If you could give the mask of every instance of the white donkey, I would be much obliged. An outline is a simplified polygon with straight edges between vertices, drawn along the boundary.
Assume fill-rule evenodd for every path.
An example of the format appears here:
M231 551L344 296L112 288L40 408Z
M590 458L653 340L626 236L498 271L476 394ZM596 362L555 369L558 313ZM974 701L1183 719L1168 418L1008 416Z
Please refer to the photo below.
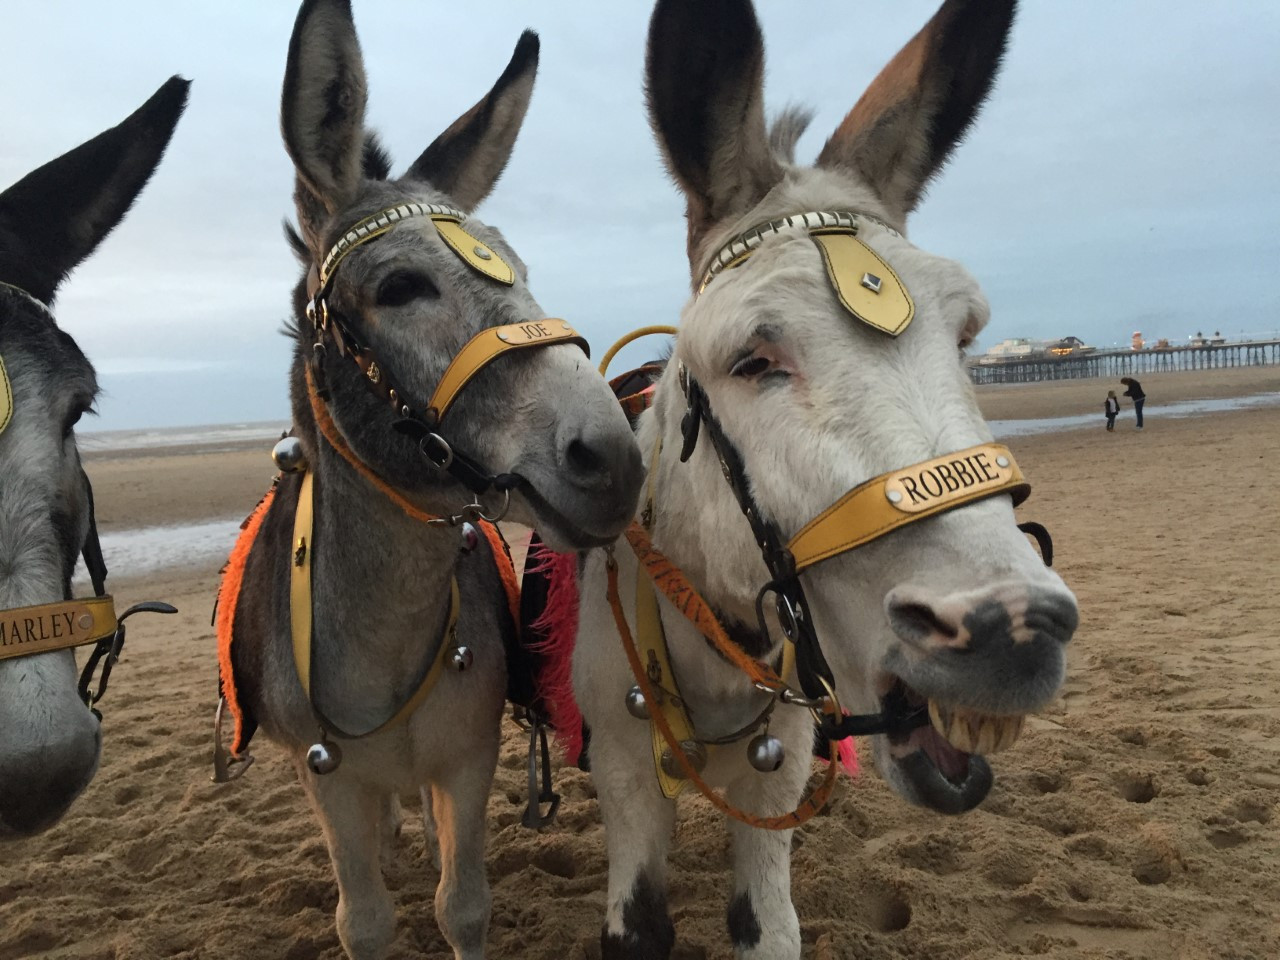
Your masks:
M71 337L57 326L51 309L59 286L123 218L160 161L187 101L188 82L175 76L126 120L29 174L0 195L0 839L31 835L57 822L96 773L100 750L100 720L78 694L76 658L67 645L90 641L95 632L110 631L114 620L108 599L70 602L72 573L83 549L97 588L102 579L90 490L76 447L74 426L93 403L98 389L93 367Z
M796 638L797 665L778 704L708 644L664 592L657 603L671 667L649 660L647 685L666 702L679 693L692 726L683 763L654 743L653 724L622 649L607 592L607 554L595 550L585 563L573 685L591 733L591 767L607 831L609 885L601 954L607 960L668 957L675 937L665 904L665 863L676 807L659 788L658 769L688 780L690 771L725 789L726 803L756 815L782 817L798 805L810 770L813 720L786 700L804 699L827 711L832 734L873 729L877 768L904 798L948 813L971 809L987 795L992 773L982 756L1014 741L1024 715L1047 704L1064 678L1064 647L1079 620L1074 597L1018 531L1011 502L1027 491L1008 452L992 443L963 366L964 350L987 320L988 307L976 283L959 265L914 247L905 237L905 220L972 121L992 84L1013 18L1014 0L950 0L882 72L827 142L814 168L795 165L791 156L806 119L788 113L767 136L763 103L763 41L750 0L658 0L648 37L647 90L653 128L686 202L694 295L685 308L675 351L637 428L651 488L640 517L654 546L682 570L739 647L763 668L783 664L781 619ZM727 920L737 957L775 959L800 956L800 934L789 886L790 830L766 831L731 822L735 882ZM616 552L621 611L636 633L637 556L621 540ZM814 39L814 63L831 67L849 56ZM846 712L872 711L867 723L834 720L838 696Z
M338 882L337 930L348 956L358 960L383 957L395 935L394 904L381 875L381 842L398 828L397 795L421 790L429 832L438 821L441 875L434 902L441 931L459 960L479 960L484 954L491 898L483 864L486 806L497 758L506 679L504 643L513 626L499 568L503 550L479 535L481 512L538 524L562 548L581 549L613 541L633 513L642 473L639 451L625 419L567 323L546 318L526 283L524 266L497 231L470 215L492 189L510 156L530 101L538 60L538 37L526 31L494 88L427 147L402 178L389 179L387 158L365 137L365 70L348 0L305 0L295 23L284 80L281 128L297 174L298 251L307 275L298 292L295 357L290 371L295 435L276 449L282 476L236 550L244 572L240 590L226 578L218 607L224 690L240 714L235 749L242 759L250 717L287 748L320 818Z

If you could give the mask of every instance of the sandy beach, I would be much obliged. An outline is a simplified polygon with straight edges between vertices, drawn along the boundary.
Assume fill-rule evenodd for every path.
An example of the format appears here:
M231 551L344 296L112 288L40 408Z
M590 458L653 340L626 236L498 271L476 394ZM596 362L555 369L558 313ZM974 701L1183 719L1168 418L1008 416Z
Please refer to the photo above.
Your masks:
M1092 427L1009 440L1035 491L1018 513L1051 527L1059 572L1079 596L1082 618L1062 695L994 765L997 783L980 809L953 820L907 806L866 766L860 779L845 782L830 811L796 832L792 885L809 960L1001 960L1014 957L1209 960L1267 960L1280 954L1280 639L1280 502L1273 468L1280 456L1280 405L1169 419L1162 404L1280 391L1280 367L1145 376L1147 429L1137 432L1127 403L1114 434L1103 431L1104 380L981 389L983 412L995 420L1097 414ZM136 621L106 701L102 771L63 822L39 837L0 848L0 960L40 957L115 960L214 958L341 960L332 916L337 897L324 844L284 755L264 739L255 740L256 765L240 781L215 787L208 779L217 671L210 615L221 558L207 555L140 574L113 562L113 591L122 603L164 598L180 606L180 616ZM598 959L605 890L603 831L588 776L570 768L556 774L564 800L557 824L539 835L519 826L524 784L522 734L509 722L489 815L488 863L494 898L489 955L516 960ZM208 452L192 447L86 455L104 533L238 519L249 511L270 481L269 443ZM719 815L700 799L683 801L669 884L681 960L729 960L724 917L731 881L727 834ZM385 873L398 905L397 960L450 957L432 916L436 873L425 855L416 799L407 798L405 832Z

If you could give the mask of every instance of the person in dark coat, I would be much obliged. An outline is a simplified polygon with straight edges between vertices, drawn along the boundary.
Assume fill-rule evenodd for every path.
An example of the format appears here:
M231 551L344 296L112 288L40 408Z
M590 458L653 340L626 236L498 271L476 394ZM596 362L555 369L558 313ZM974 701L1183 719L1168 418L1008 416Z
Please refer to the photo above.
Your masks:
M1104 404L1104 411L1106 419L1106 431L1113 431L1115 423L1120 407L1118 399L1114 390L1108 391Z
M1136 379L1125 377L1119 381L1128 387L1123 395L1132 399L1136 418L1136 428L1143 429L1143 408L1145 401L1145 394L1140 384Z

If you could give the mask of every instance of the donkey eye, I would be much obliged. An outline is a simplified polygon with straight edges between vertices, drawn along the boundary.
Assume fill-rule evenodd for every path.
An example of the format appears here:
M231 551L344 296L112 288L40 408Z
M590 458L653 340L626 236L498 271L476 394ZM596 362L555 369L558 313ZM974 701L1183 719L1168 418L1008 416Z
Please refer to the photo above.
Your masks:
M71 410L67 418L64 422L62 432L62 437L64 441L70 438L74 428L81 419L85 411L84 407L76 407Z
M439 291L432 282L424 273L412 271L398 271L383 279L379 285L376 296L377 305L391 307L402 306L420 298L435 298L439 296Z
M747 378L753 378L766 373L771 365L771 359L757 354L744 358L735 363L729 372L731 376Z

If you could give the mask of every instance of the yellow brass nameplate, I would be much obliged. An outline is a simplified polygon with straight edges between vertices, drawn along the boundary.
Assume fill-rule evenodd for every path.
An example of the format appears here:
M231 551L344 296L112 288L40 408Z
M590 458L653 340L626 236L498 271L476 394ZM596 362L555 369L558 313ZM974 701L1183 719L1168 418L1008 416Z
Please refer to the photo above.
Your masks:
M1017 468L1010 453L988 446L980 446L915 465L887 476L884 483L885 498L895 509L907 513L916 513L937 508L957 500L968 499L971 494L980 494L989 488L999 488L1014 479Z
M0 433L4 432L10 421L13 409L12 389L2 357L0 357Z
M461 259L478 272L502 284L509 285L514 284L514 270L491 248L470 234L455 220L433 217L432 219L442 239Z
M850 232L814 233L812 237L822 254L831 285L842 306L857 319L882 332L896 337L906 329L914 317L914 306L911 296L891 267L873 250Z
M106 597L68 601L0 611L0 660L88 644L112 635L117 626L112 597Z

